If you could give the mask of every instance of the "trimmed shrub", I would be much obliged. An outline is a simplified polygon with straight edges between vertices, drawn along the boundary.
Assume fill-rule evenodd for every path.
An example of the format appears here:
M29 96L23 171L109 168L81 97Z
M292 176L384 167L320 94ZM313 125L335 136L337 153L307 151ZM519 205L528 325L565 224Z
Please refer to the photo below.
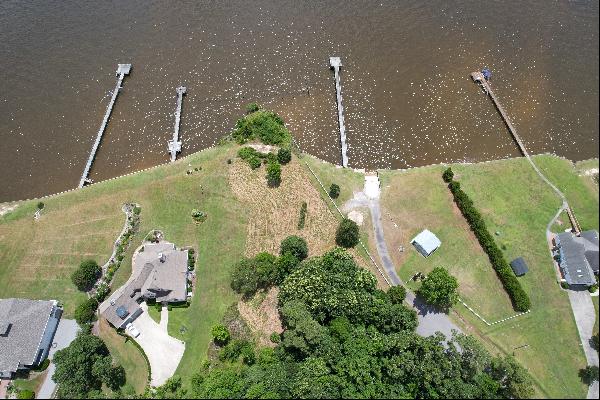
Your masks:
M449 183L453 181L454 174L451 168L449 167L443 172L442 177L444 181L444 182Z
M329 191L329 195L332 199L336 199L339 197L340 193L340 188L337 184L333 183L330 186Z
M46 205L42 202L38 202L37 204L37 208L38 210L42 210L45 206Z
M454 198L455 202L468 223L483 249L486 253L496 273L503 285L511 300L515 310L522 312L529 310L531 305L529 297L522 287L520 283L513 273L501 250L497 245L493 237L489 232L482 216L474 206L473 202L461 188L459 182L452 180L448 186Z
M402 304L406 297L406 290L404 286L401 285L391 286L387 293L391 303L396 304Z
M300 230L304 228L305 224L305 221L307 213L307 203L305 202L303 202L301 206L300 213L300 215L297 228Z
M588 289L589 292L592 293L596 292L598 289L598 284L596 284L589 286Z
M357 224L353 221L345 217L340 223L336 232L336 245L346 248L351 248L356 246L359 242L359 228Z
M291 154L291 150L288 148L280 148L278 151L277 156L277 160L278 160L280 164L286 164L290 162L291 160L292 155Z
M201 223L205 221L207 217L207 215L205 212L195 209L193 209L191 213L191 215L195 222Z
M213 339L215 343L222 346L227 344L230 339L231 336L229 330L222 324L217 324L212 327L211 332Z
M96 261L90 259L82 262L77 270L73 272L71 276L71 280L80 291L86 291L90 290L101 275L101 269Z
M281 165L277 162L269 162L269 163L267 167L267 181L269 186L272 187L276 187L280 185L281 181Z
M289 236L282 241L280 247L280 255L283 255L287 253L291 253L294 256L300 261L306 259L308 255L308 248L306 240L304 238L297 236L293 235Z

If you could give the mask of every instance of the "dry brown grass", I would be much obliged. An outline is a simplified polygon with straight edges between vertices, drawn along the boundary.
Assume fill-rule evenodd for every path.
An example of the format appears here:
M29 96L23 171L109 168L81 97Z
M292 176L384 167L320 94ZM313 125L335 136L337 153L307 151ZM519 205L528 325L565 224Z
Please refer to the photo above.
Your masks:
M274 254L278 254L281 241L286 237L293 234L303 237L308 243L310 256L319 255L334 246L335 232L337 221L329 209L323 202L318 191L313 187L305 171L295 158L290 163L282 167L282 181L280 186L276 188L268 188L266 179L264 166L256 170L251 170L247 163L239 159L234 161L229 170L229 184L231 189L247 211L248 222L245 255L252 256L264 251ZM302 202L306 202L308 210L304 229L298 230L297 226Z
M255 297L247 301L242 301L238 302L238 309L241 316L257 339L259 345L273 347L276 345L270 339L270 335L275 332L281 334L284 330L279 315L277 306L279 289L273 286L266 294L264 292L255 294Z

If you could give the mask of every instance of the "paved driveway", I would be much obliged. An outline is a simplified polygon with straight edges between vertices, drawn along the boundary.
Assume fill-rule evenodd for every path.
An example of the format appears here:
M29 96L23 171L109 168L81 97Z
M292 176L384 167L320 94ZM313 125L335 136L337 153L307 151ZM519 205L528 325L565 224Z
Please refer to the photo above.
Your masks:
M169 336L165 329L163 328L150 317L147 311L147 305L143 302L140 307L145 311L133 322L133 326L141 333L135 340L143 349L150 362L151 370L151 386L159 386L165 383L175 372L183 355L185 348L184 342Z
M51 346L48 357L52 360L53 357L56 352L69 346L70 344L76 337L79 327L75 320L61 318L54 337L52 346ZM42 399L50 399L56 388L56 383L51 379L55 371L55 365L52 361L48 368L46 376L39 391L36 395L37 398Z

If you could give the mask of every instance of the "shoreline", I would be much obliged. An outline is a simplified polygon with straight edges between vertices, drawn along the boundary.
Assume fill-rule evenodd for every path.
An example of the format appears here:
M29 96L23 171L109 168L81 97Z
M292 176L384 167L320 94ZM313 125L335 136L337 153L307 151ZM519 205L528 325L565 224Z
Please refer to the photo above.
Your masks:
M197 155L201 153L222 145L217 143L205 148L177 159L174 163L168 162L162 163L135 171L92 183L81 188L77 187L54 193L26 199L10 200L0 202L0 206L7 209L6 212L0 212L0 217L12 211L17 208L18 204L30 201L46 199L97 185L106 182L149 171L157 168L182 162L189 158ZM436 163L413 167L396 169L390 168L378 168L374 170L369 170L362 168L346 168L356 172L363 173L367 171L395 171L404 172L433 167L438 166L461 165L471 165L492 163L501 161L525 158L525 156L517 156L515 157L508 157L472 162L468 161L446 162ZM584 160L574 161L551 152L533 154L532 157L547 155L553 156L568 161L574 166L578 163L593 160L598 160L600 157L594 157ZM340 165L331 163L309 153L301 152L304 154L314 158L324 163L333 165L337 168L344 168Z

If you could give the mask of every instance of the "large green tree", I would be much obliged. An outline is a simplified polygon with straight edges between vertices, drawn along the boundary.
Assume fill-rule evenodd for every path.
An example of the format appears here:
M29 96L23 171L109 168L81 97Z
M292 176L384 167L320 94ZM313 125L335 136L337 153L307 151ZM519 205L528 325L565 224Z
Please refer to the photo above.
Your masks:
M294 235L286 237L281 243L280 248L280 256L288 252L295 256L299 261L304 260L308 255L308 246L306 241L304 238Z
M100 276L101 272L101 268L100 267L95 260L88 259L82 262L81 263L77 270L74 271L71 276L71 280L79 290L83 291L87 291L91 289Z
M340 223L336 232L336 245L346 248L351 248L355 246L359 243L360 236L359 235L359 228L357 224L353 221L345 217Z
M417 292L427 303L437 306L445 310L447 310L457 303L459 298L457 290L458 288L458 283L455 277L449 274L445 268L440 267L436 267L426 276Z
M53 359L56 369L52 378L58 385L58 394L60 398L79 398L86 397L90 392L100 390L103 383L115 390L124 384L124 371L121 366L115 364L104 342L99 338L87 333L81 333L67 348L57 351Z

